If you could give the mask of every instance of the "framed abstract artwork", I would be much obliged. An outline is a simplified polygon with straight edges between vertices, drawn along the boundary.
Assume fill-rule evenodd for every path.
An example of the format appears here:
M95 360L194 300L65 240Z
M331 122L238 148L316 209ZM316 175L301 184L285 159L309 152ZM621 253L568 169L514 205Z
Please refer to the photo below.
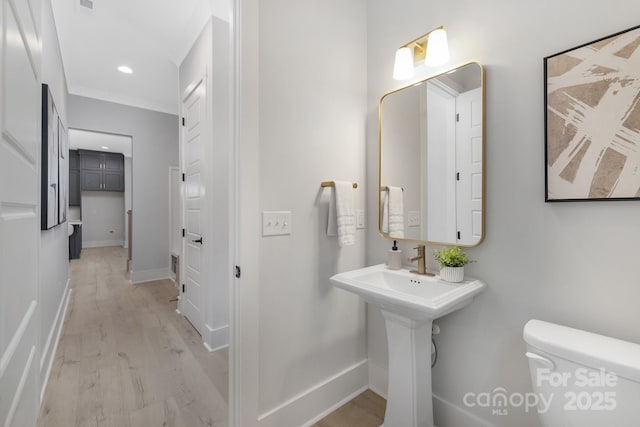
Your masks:
M69 184L68 186L69 176L68 165L69 149L67 132L61 120L59 118L58 123L59 158L58 159L59 184L58 199L58 223L61 224L67 221L68 202Z
M50 91L48 85L42 84L42 166L41 189L41 230L48 230L59 224L59 158L60 154L59 137L58 129L59 121L58 113Z
M617 200L640 199L640 26L638 26L544 58L545 132L545 151L546 201Z

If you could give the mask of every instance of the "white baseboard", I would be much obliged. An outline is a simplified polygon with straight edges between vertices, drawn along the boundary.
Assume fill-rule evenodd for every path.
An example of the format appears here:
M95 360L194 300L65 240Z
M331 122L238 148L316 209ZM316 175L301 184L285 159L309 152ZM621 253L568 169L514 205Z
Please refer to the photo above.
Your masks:
M44 380L40 392L40 403L42 403L55 356L55 355L60 339L72 290L70 287L70 279L67 279L64 293L57 312L56 316L44 347L40 362L40 376L44 375ZM47 369L43 372L44 365Z
M434 424L439 427L496 427L496 426L478 417L467 410L448 401L434 394L433 396Z
M82 247L85 248L108 247L115 247L113 246L123 247L124 243L125 242L121 239L117 240L113 240L95 241L86 241L88 242L83 241L82 243Z
M229 346L229 326L227 325L217 328L212 328L207 324L205 324L205 334L203 337L203 342L208 351L212 352Z
M135 271L131 271L130 276L130 281L134 284L142 283L152 281L165 279L169 279L171 276L170 267L155 269L149 270Z
M365 359L328 379L316 385L285 402L281 405L260 415L258 419L258 426L263 427L298 426L310 426L330 412L368 388L367 371L367 360Z

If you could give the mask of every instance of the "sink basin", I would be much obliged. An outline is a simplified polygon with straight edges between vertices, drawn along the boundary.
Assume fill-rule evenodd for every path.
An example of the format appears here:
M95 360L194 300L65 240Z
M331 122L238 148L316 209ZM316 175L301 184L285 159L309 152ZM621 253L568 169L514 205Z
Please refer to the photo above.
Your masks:
M334 275L330 280L335 286L358 295L367 302L380 307L385 320L387 335L389 362L389 380L384 424L388 427L433 427L433 412L430 357L431 352L432 320L457 310L469 304L478 293L482 292L486 285L479 280L469 279L459 283L452 283L441 280L438 276L432 277L419 275L406 269L390 270L383 264L373 266Z
M434 277L419 275L406 269L396 270L389 270L384 263L373 266L334 275L330 280L337 287L357 294L366 301L389 311L406 316L414 320L433 319L443 316L467 305L473 298L485 288L485 284L478 280L468 280L458 283L451 283L441 280L438 275Z

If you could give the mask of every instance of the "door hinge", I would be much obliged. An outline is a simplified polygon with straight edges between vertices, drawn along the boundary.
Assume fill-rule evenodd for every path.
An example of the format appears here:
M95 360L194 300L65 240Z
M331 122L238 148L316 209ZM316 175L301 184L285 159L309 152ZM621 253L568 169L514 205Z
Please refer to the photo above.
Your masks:
M456 122L459 122L460 120L460 114L458 113L456 113Z
M236 278L240 278L241 276L241 270L240 266L235 266L235 276Z
M185 175L186 174L182 173L182 182L185 182Z
M182 125L184 128L185 124L185 119L186 118L182 117Z
M185 237L185 230L183 227L182 232L182 237Z
M185 288L186 288L184 283L183 285L182 283L182 292L184 293L185 292Z
M461 232L459 231L457 231L457 238L458 240L461 239Z
M460 174L458 171L456 174L456 181L460 181Z

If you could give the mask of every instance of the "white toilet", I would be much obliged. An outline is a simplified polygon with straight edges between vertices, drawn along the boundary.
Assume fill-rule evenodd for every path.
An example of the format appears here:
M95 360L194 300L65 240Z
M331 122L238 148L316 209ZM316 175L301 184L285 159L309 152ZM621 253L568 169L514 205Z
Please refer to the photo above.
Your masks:
M640 427L640 345L600 335L537 320L531 320L525 325L523 336L527 346L527 353L534 392L538 398L537 408L543 427Z

